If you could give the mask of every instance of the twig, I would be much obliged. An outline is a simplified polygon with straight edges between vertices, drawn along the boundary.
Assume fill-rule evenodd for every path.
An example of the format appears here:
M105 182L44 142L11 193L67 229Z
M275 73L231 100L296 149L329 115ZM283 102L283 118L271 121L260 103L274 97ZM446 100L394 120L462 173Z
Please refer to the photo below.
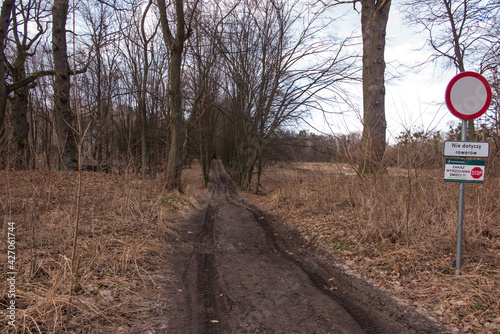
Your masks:
M69 295L66 318L66 328L69 324L69 320L70 320L72 296L73 290L77 287L78 281L78 271L81 258L81 255L80 255L77 262L73 279L71 280L69 294Z

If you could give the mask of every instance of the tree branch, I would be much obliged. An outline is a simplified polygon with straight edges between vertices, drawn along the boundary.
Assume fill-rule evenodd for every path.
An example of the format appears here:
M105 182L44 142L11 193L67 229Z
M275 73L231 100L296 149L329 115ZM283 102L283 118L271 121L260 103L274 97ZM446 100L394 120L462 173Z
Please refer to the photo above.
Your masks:
M21 80L9 85L6 85L6 90L7 94L8 94L21 88L29 85L38 79L45 76L53 75L57 74L55 70L41 70L43 71L38 71ZM69 71L68 76L85 73L87 69L86 66L85 68L77 70L76 71L72 70Z
M167 46L171 47L173 46L175 41L171 31L170 28L166 12L166 5L165 0L157 0L157 4L159 8L160 14L160 20L162 28L164 39L167 45Z
M383 1L380 5L379 7L378 5L377 11L381 11L390 0L383 0Z

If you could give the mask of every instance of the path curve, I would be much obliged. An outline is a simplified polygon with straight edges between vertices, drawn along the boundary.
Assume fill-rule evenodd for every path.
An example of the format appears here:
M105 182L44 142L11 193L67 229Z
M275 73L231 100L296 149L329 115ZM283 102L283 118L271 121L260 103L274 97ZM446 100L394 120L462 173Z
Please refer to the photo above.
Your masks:
M413 309L394 300L386 293L355 277L347 275L326 260L319 257L316 250L307 249L298 234L287 230L272 217L242 200L233 184L218 161L212 161L210 188L210 194L206 208L192 219L185 232L189 235L178 254L177 265L184 268L182 279L183 293L179 298L178 314L173 317L170 333L382 333L448 333L443 326L421 315Z

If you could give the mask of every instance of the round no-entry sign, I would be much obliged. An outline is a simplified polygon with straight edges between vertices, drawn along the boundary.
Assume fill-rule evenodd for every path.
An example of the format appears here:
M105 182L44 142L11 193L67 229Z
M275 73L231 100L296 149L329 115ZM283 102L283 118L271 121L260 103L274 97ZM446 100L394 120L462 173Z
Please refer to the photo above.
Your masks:
M491 102L492 95L490 86L485 78L478 73L470 72L462 72L454 77L447 86L445 97L447 106L451 113L457 117L464 120L473 119L481 116L488 108Z

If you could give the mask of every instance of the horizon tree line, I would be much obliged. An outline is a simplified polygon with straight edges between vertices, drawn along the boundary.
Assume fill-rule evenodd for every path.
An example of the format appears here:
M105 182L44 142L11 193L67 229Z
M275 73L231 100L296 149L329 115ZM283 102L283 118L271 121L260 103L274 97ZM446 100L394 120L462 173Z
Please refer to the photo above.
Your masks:
M235 181L244 189L250 189L255 174L257 190L267 153L277 133L307 117L311 112L321 110L338 95L351 95L345 85L360 82L363 86L363 132L358 150L358 168L363 173L372 173L384 168L382 160L386 151L385 90L385 38L391 0L316 1L242 0L213 2L198 0L151 0L77 1L4 0L1 10L0 45L0 120L3 168L73 170L86 161L96 170L128 169L147 177L161 173L166 188L181 189L182 166L186 159L195 156L200 160L206 185L212 157L220 158ZM418 1L406 0L399 8L407 14L407 21L429 32L429 45L434 51L433 60L444 59L458 70L472 69L482 72L492 83L494 91L498 92L498 23L495 14L500 6L498 1L462 0ZM332 34L334 22L332 11L345 10L349 4L360 14L361 36L344 38ZM489 112L491 128L498 128L498 107Z

